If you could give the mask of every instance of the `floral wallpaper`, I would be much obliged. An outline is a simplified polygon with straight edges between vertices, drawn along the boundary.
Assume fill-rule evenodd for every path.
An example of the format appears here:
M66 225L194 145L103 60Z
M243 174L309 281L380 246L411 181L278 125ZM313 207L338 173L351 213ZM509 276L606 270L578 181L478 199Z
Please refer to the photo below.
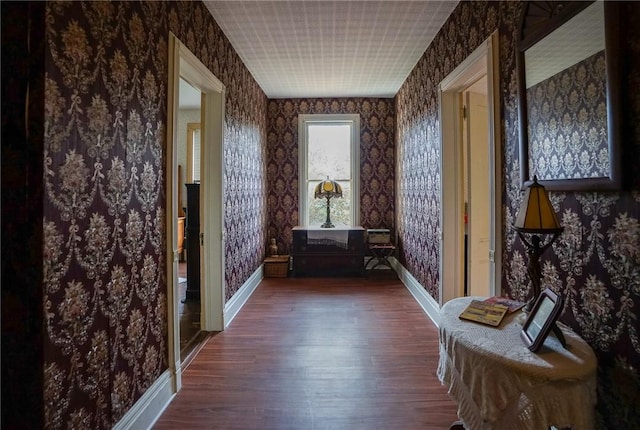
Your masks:
M640 350L637 309L640 305L640 176L637 165L640 156L640 98L636 91L627 91L624 102L629 107L623 126L626 139L627 180L629 192L549 193L565 230L557 242L542 257L543 284L565 297L566 303L561 319L589 342L598 356L598 428L640 428L639 404L640 382ZM503 208L503 226L513 225L522 194L519 174L516 51L522 2L461 2L426 51L396 96L397 127L396 152L397 204L396 209L401 261L431 295L438 301L439 262L438 246L438 216L427 216L440 211L439 185L441 180L439 164L438 83L495 30L499 29L500 89L502 110ZM526 253L513 229L506 227L503 233L503 290L515 298L524 299L530 287L526 269ZM623 56L626 60L623 88L640 88L640 33L633 25L622 25L626 30ZM637 4L624 2L622 15L629 24L640 18L640 8Z
M531 177L536 174L539 179L553 178L558 179L599 178L608 176L610 169L607 133L606 69L604 50L527 89L527 106L529 146L529 170Z
M224 188L225 280L225 301L229 300L262 263L267 248L266 170L265 166L266 152L266 120L267 98L211 16L207 8L201 2L182 1L178 2L166 2L169 28L213 73L226 87L224 138L224 170L223 174Z
M360 223L365 228L389 228L393 237L395 229L394 214L394 121L395 111L392 99L364 98L338 98L334 99L279 99L269 100L268 109L267 153L268 203L269 222L268 227L270 237L275 237L281 253L289 252L292 245L292 230L298 223L298 114L360 114L361 127L360 192Z
M267 99L201 2L47 2L43 9L46 35L44 50L44 147L39 156L43 161L42 269L43 287L41 302L45 334L43 356L44 389L41 395L44 410L42 418L46 428L111 428L167 368L168 349L165 211L166 113L169 30L175 33L226 86L224 143L226 300L230 299L263 261L266 233L265 140Z
M296 114L358 111L370 121L363 133L363 171L372 181L363 180L362 223L389 223L399 236L399 259L433 297L438 300L438 222L440 177L437 84L497 28L499 34L503 177L503 225L512 225L521 197L519 170L515 54L521 2L461 2L412 71L394 99L267 100L201 2L176 2L32 2L27 4L2 2L3 60L3 204L12 195L12 212L3 211L3 341L3 428L7 405L14 405L30 428L112 428L167 367L166 282L164 278L164 185L168 31L174 32L226 86L225 165L226 298L231 297L263 260L267 236L276 235L281 246L290 242L289 229L297 223L297 193ZM640 89L640 26L640 4L625 1L622 6L623 56L623 131L626 191L614 192L554 192L550 195L566 231L542 258L543 282L568 299L561 318L592 345L598 357L598 428L640 428L640 347L637 334L640 287ZM522 299L528 290L525 250L512 229L503 231L503 289L513 297ZM30 32L16 43L30 56L28 64L13 57L15 69L10 82L4 60L12 55L4 37L21 29L4 16L9 7L30 9L18 22ZM17 113L5 116L5 90ZM19 128L26 111L30 113L27 130ZM6 345L24 349L17 357ZM7 372L7 358L14 367Z
M439 214L441 210L440 191L441 178L440 161L438 86L443 79L498 27L500 8L513 7L496 3L476 2L471 3L463 2L455 10L423 55L400 89L396 97L397 146L396 159L397 204L396 211L400 249L399 259L434 299L438 300L440 231Z
M124 413L167 367L167 301L165 271L164 203L164 157L166 113L166 60L155 57L157 50L166 49L166 42L148 36L162 34L163 9L160 5L142 4L138 7L106 2L73 4L52 2L47 9L47 60L45 89L44 212L44 305L47 336L45 348L45 422L49 428L108 428Z

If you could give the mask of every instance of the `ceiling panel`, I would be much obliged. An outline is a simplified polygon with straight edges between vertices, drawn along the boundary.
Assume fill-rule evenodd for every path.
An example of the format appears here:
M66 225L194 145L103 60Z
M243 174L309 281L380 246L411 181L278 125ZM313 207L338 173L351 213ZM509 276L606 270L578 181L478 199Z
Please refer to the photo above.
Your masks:
M454 1L302 1L208 1L204 2L242 60L269 98L327 97L348 96L393 97L458 2Z

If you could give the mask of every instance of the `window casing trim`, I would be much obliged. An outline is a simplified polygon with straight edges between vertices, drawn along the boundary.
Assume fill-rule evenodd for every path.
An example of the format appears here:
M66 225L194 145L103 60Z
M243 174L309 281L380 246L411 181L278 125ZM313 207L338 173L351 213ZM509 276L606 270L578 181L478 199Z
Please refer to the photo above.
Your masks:
M307 198L307 159L308 125L316 124L339 125L349 124L351 128L351 180L352 198L350 212L350 216L352 225L356 226L360 225L360 210L359 206L360 198L360 114L300 114L298 117L299 179L298 183L299 193L299 218L298 222L300 226L308 227L308 209L306 204Z

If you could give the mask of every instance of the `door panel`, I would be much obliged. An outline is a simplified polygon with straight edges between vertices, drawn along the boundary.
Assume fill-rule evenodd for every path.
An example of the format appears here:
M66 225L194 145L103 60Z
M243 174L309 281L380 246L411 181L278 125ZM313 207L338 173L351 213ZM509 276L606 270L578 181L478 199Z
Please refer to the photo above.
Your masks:
M465 95L467 108L468 156L468 245L468 291L470 295L486 296L490 295L489 277L490 271L490 261L489 257L490 245L490 213L491 209L490 180L488 113L486 95L468 91Z

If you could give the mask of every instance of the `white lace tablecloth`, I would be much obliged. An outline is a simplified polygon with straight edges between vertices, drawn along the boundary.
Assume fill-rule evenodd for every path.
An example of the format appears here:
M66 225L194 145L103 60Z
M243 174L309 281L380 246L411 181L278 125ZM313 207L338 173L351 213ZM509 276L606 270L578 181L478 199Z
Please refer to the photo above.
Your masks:
M518 320L519 311L507 316L497 328L459 319L459 315L474 297L464 297L448 301L440 310L440 357L438 369L438 376L441 382L449 387L449 395L457 402L459 418L469 430L497 429L514 430L546 430L551 425L558 427L570 427L574 430L590 430L594 428L594 408L596 401L596 357L589 345L576 334L566 328L562 330L568 344L565 349L553 335L548 337L543 347L536 353L530 352L520 338L521 324Z
M348 247L348 241L349 229L337 227L338 228L323 228L317 229L307 228L307 243L310 245L335 245L347 249Z

